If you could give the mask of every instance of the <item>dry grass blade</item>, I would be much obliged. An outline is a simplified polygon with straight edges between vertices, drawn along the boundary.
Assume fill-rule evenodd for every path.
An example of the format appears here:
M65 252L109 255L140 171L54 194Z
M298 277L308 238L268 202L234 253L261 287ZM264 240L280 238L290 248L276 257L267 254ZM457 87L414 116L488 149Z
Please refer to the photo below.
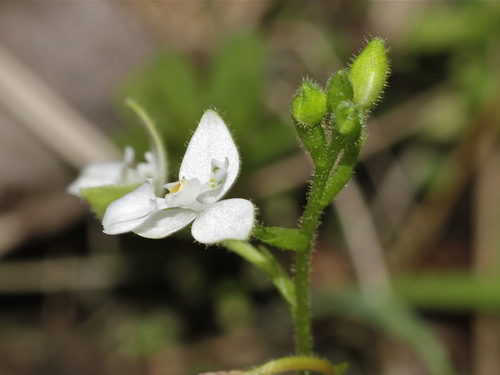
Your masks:
M30 71L0 46L0 107L8 113L17 122L25 127L65 161L76 168L80 168L91 161L100 160L115 159L119 153L106 136L69 106L65 101L40 80Z
M468 185L469 181L484 162L489 152L494 145L497 135L495 120L500 117L499 108L496 103L487 107L478 117L475 123L470 126L469 130L451 151L447 160L442 166L443 170L457 170L452 181L447 183L448 187L444 193L439 189L431 190L414 209L403 228L398 232L398 236L390 245L389 261L391 266L400 270L411 265L417 252L421 256L423 251L432 249L431 245L438 234L439 230L450 215L458 200ZM438 181L434 186L443 186Z

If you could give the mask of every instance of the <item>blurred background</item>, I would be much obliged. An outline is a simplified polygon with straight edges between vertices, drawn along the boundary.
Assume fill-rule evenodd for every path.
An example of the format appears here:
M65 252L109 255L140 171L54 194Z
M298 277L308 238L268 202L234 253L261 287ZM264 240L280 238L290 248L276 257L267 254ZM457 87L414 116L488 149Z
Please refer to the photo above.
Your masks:
M89 161L119 159L124 145L133 145L140 157L147 148L147 138L124 103L126 97L136 98L155 120L164 135L170 158L170 178L174 181L186 144L205 108L218 108L232 129L243 159L242 174L230 195L252 199L259 208L259 220L267 225L295 226L302 210L312 165L298 143L290 118L289 103L304 76L325 85L334 72L344 67L372 35L386 38L392 69L388 89L369 119L369 136L354 177L325 214L317 243L312 276L316 353L337 363L349 362L348 375L500 374L500 150L498 140L500 112L500 3L495 1L263 1L0 1L0 375L136 375L177 375L245 367L293 353L293 331L287 307L263 275L223 248L194 245L189 230L157 242L130 235L106 237L84 204L64 190ZM276 253L285 267L291 263L287 253Z

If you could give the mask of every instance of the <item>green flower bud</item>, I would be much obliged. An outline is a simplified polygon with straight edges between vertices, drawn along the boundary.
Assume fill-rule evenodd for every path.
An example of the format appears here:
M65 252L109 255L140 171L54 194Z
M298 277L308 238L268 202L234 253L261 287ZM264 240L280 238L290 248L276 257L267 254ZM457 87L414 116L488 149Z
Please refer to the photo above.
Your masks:
M380 96L386 83L389 71L387 55L386 54L384 41L380 38L373 38L352 64L349 71L349 75L354 91L353 101L364 109L368 109L374 105Z
M334 113L336 110L340 102L345 101L353 101L353 89L352 85L350 81L348 72L344 69L338 71L331 79L328 85L327 92L327 104L329 112Z
M357 139L361 133L362 125L364 120L362 112L358 108L353 102L343 101L337 106L336 117L335 117L337 129L338 129L339 133L351 139Z
M291 110L293 118L300 124L314 126L320 124L327 111L326 99L326 95L321 87L309 81L303 81L296 95L293 99L291 105Z

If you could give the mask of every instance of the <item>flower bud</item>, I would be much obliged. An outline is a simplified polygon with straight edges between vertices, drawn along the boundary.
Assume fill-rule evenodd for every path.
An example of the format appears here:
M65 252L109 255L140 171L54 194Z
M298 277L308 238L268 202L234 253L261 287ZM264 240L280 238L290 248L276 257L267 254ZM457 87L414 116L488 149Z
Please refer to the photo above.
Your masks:
M350 139L354 139L358 138L361 132L363 121L363 115L356 105L354 103L346 101L341 101L337 107L336 115L335 119L336 121L336 125L340 134L344 135Z
M353 101L353 88L349 78L348 72L344 69L337 72L331 79L328 85L327 92L327 101L328 111L332 113L336 111L338 106L340 102L348 100L349 101Z
M387 55L386 54L384 41L380 38L373 38L354 61L349 70L349 75L354 91L353 101L364 109L368 109L374 105L380 96L386 83L387 78L389 71Z
M311 126L318 125L326 114L327 110L326 99L326 95L321 87L309 81L303 81L296 95L293 99L291 105L291 111L294 118L298 123Z

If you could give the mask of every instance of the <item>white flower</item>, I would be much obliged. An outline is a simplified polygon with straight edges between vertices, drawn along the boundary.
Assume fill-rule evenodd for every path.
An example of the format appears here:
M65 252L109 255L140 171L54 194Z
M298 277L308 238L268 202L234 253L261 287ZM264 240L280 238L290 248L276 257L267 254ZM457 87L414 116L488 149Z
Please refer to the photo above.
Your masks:
M225 124L215 111L208 110L204 114L196 131L190 141L179 171L179 181L164 185L168 192L164 198L157 198L150 179L137 189L110 204L103 218L104 232L108 234L118 234L131 231L141 236L149 238L163 238L185 227L193 221L192 236L199 242L209 244L231 239L244 240L249 237L254 223L254 206L250 201L243 199L234 199L220 200L233 185L239 173L240 163L237 148Z
M113 185L126 185L139 184L144 182L146 178L151 178L155 177L157 167L155 158L151 152L145 152L146 163L139 163L135 166L134 149L128 145L125 149L123 161L97 162L91 163L84 168L76 180L69 185L67 189L68 193L78 196L80 196L80 189Z

